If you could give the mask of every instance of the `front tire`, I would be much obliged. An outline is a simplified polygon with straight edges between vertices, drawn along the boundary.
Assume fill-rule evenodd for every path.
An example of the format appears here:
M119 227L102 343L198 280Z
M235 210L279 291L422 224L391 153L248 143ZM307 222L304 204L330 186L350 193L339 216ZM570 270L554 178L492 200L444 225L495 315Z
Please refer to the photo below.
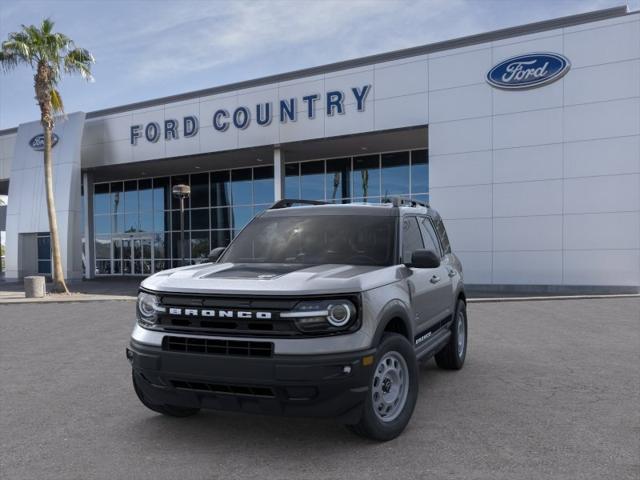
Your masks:
M135 392L142 404L154 412L173 417L186 417L194 415L198 413L200 409L198 408L188 408L171 405L159 404L155 403L145 395L140 386L139 383L145 380L140 379L136 373L132 370L132 380Z
M439 368L450 370L458 370L463 367L467 351L468 326L466 309L466 305L463 300L459 300L456 306L456 310L454 316L454 321L451 328L452 332L449 341L443 349L435 355L435 361Z
M351 431L363 437L378 441L387 441L395 438L403 432L411 417L416 403L418 392L418 374L417 363L413 347L406 338L397 334L385 334L378 349L371 374L370 389L363 406L363 412L360 420L357 424L347 426Z

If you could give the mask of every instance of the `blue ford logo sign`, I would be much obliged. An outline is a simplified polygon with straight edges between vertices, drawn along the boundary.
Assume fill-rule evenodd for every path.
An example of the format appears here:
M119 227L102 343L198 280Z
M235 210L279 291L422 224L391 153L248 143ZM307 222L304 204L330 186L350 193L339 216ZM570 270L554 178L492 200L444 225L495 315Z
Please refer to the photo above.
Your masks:
M45 143L44 134L38 134L33 137L29 142L29 144L34 150L39 151L44 151L45 147ZM51 144L52 149L58 142L60 138L54 133L52 133Z
M554 81L560 78L567 73L570 67L570 63L568 59L560 54L550 53L533 53L510 58L501 62L490 70L487 75L487 82L496 88L507 89L524 89L533 88L545 85Z

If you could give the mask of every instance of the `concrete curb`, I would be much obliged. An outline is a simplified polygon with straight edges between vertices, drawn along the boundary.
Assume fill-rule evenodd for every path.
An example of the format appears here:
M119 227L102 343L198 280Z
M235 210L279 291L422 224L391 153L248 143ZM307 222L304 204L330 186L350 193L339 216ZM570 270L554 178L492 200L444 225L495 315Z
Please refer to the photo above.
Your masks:
M57 295L53 297L47 296L43 298L0 298L0 305L7 305L49 303L70 303L93 302L120 301L135 301L137 297L133 296L115 295L72 295L66 297L62 295Z
M492 303L507 302L540 301L567 300L601 299L630 298L640 298L640 294L600 294L598 295L575 295L553 296L542 296L520 297L500 297L478 298L468 298L466 303Z

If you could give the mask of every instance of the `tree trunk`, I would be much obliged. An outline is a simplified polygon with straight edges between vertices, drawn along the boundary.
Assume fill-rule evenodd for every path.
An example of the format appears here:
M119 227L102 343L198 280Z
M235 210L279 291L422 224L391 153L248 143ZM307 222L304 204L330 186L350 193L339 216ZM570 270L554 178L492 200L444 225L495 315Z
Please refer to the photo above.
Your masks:
M63 272L57 221L53 189L52 156L52 151L53 109L51 101L51 71L45 64L39 63L35 79L35 87L36 95L41 111L41 120L44 130L44 163L45 185L50 235L52 251L52 260L53 292L69 293L65 281Z

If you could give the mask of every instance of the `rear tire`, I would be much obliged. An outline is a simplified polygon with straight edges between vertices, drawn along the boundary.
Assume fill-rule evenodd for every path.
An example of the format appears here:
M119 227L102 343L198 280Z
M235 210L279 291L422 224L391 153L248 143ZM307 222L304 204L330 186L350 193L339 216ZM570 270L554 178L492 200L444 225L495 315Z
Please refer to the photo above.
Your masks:
M466 303L462 300L458 300L454 317L454 321L451 327L452 332L449 341L443 349L435 355L435 361L439 368L450 370L458 370L462 368L466 357L467 349L468 326L466 308Z
M398 334L385 334L376 353L370 381L370 388L363 406L363 411L360 421L354 425L347 425L348 429L359 436L378 441L387 441L395 438L403 432L411 417L416 403L418 392L418 371L414 348L405 337Z
M152 411L165 415L173 417L186 417L194 415L198 413L200 409L198 408L188 408L170 405L156 404L146 397L138 383L145 380L140 379L136 373L132 370L132 378L134 389L141 403Z

